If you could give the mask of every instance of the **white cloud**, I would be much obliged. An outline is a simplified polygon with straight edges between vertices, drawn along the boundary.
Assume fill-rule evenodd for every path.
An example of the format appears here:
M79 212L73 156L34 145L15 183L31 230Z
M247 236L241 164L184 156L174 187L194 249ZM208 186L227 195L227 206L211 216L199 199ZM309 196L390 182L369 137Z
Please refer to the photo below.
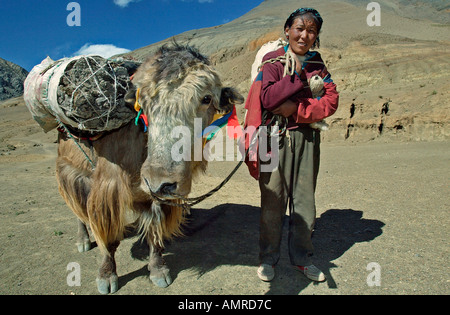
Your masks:
M115 55L130 52L130 50L124 48L120 48L115 46L111 44L98 44L96 45L86 44L78 50L74 55L74 56L83 55L88 55L92 54L95 55L99 55L105 58L108 58Z
M131 2L137 2L141 0L114 0L114 3L119 6L123 8L127 7ZM209 1L211 0L207 0L205 1ZM201 0L203 1L205 0Z

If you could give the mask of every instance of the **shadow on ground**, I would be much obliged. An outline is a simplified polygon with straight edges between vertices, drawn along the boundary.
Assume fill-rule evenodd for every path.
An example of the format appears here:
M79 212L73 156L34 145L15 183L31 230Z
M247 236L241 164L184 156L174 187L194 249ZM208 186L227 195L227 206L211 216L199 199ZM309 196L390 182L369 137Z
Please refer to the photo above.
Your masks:
M174 282L180 272L187 269L194 269L198 274L198 278L222 265L232 265L255 266L255 278L258 262L259 219L260 213L260 208L247 205L233 204L223 204L208 210L200 209L192 209L188 224L184 228L185 237L179 238L166 245L165 258L171 269L171 274ZM348 209L329 209L317 218L313 238L315 249L315 263L326 275L329 288L338 288L330 272L331 268L335 267L333 261L342 255L356 243L371 241L382 234L383 221L363 219L363 211ZM281 257L276 270L277 275L270 285L270 290L265 294L298 294L312 282L303 276L291 276L299 272L294 271L288 259L287 244L287 229L289 217L286 216L284 225ZM148 247L140 241L136 241L131 248L131 254L135 259L148 260ZM120 282L121 286L135 278L149 274L145 265L140 269L121 277Z

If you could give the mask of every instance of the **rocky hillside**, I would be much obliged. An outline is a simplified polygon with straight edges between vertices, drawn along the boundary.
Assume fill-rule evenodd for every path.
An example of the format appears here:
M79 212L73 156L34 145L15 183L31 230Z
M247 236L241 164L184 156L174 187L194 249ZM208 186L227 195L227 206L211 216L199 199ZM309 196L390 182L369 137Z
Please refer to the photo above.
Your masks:
M245 15L229 23L211 28L189 31L175 37L176 42L193 44L209 56L221 73L226 84L234 85L245 95L250 87L250 69L257 51L262 44L282 36L282 30L286 17L299 6L307 6L317 8L325 20L322 31L320 51L341 94L340 109L328 121L331 125L331 130L323 135L325 141L360 141L377 140L386 141L431 140L448 139L450 135L448 124L450 120L449 92L448 88L450 51L449 10L448 1L427 1L381 0L381 26L368 27L366 20L369 13L365 8L370 1L358 0L345 0L329 1L267 0ZM140 49L127 54L141 60L154 53L157 48L173 39L166 40ZM245 109L240 108L241 119Z
M23 94L23 83L28 73L25 69L13 63L0 58L0 101L19 96Z

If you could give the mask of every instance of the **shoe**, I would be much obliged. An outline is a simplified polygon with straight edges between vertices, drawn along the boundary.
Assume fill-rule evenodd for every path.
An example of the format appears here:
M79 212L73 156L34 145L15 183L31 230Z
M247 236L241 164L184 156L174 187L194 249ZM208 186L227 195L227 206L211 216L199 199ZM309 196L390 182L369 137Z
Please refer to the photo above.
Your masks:
M301 272L308 278L313 281L320 282L322 282L326 280L326 278L323 272L313 265L308 265L310 266L295 266L295 269Z
M257 272L259 278L263 281L269 282L269 281L273 280L274 276L275 276L274 267L274 266L266 264L261 264L258 269Z

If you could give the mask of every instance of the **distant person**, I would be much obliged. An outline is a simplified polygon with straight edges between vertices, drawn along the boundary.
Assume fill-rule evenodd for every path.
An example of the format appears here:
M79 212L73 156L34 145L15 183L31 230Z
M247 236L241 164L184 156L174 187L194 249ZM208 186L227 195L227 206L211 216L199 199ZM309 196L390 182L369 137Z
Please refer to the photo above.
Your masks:
M283 130L283 123L286 131L281 133L279 150L272 148L272 154L279 154L279 166L271 172L260 172L259 181L261 196L260 241L260 265L257 271L259 278L264 281L271 281L276 273L274 269L280 257L280 247L283 222L287 207L289 206L289 226L288 243L290 260L297 270L313 281L325 281L325 276L312 262L313 248L311 236L316 216L315 191L319 168L320 150L320 130L312 128L310 124L318 122L335 113L338 106L339 95L319 53L310 50L320 46L319 36L323 21L319 13L313 8L300 8L289 16L283 28L289 44L265 55L263 59L260 99L263 110L263 123L276 120ZM313 80L322 83L323 87L319 94L312 92ZM259 161L260 166L271 162Z

